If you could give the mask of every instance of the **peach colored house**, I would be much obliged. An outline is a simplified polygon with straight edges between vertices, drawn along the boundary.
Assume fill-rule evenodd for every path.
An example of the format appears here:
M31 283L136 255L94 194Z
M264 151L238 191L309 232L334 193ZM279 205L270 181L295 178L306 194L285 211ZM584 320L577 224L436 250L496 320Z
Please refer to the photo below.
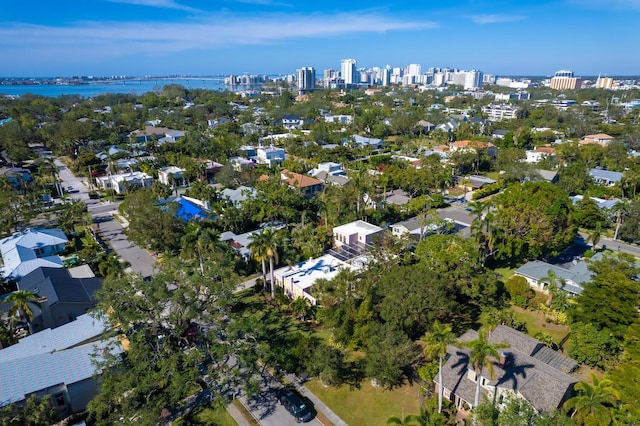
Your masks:
M587 135L582 138L579 142L580 145L595 144L602 145L600 146L606 147L613 141L614 137L603 133L598 133L600 134Z
M490 157L495 157L496 153L496 148L494 144L487 142L479 141L461 140L463 141L457 141L450 144L451 153L459 151L477 152L485 150Z

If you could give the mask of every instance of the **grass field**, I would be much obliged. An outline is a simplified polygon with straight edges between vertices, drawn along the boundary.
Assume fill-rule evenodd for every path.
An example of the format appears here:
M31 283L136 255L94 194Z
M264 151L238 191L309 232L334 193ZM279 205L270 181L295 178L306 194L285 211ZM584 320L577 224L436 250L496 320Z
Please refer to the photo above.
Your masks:
M326 404L344 421L351 426L368 425L386 425L387 419L392 416L399 416L403 418L408 414L419 413L420 405L418 395L419 387L406 385L400 388L392 390L386 390L373 387L367 379L358 389L345 385L338 387L325 387L317 380L313 380L306 383L307 387Z
M195 425L212 426L237 426L237 423L228 412L225 407L217 407L210 405L196 410L188 415L188 418L181 418L172 423L177 426Z
M548 334L553 337L553 338L557 345L569 332L569 327L565 325L555 324L546 322L543 314L538 312L523 309L516 306L512 306L517 319L526 323L528 332L529 335L533 336L539 332Z

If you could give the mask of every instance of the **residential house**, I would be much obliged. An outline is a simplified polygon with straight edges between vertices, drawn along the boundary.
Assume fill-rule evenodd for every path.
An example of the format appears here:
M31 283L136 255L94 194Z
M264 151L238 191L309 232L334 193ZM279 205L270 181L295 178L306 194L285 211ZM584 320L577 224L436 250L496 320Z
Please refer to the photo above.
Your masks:
M227 118L221 117L222 118L214 119L209 119L207 120L207 124L208 128L213 129L214 129L222 125L228 124L231 120Z
M428 121L424 120L419 120L414 127L414 130L420 133L428 133L436 129L436 125Z
M322 163L319 163L317 167L309 171L307 174L321 181L326 185L330 185L341 186L346 185L349 181L349 179L346 175L346 173L340 164L332 162L326 162Z
M251 251L248 245L251 243L253 235L261 233L263 229L259 229L241 234L236 234L230 231L226 231L221 233L220 237L221 241L228 243L236 252L239 255L246 261L249 261L251 257Z
M152 186L153 182L153 178L145 173L143 172L136 171L132 172L98 177L96 180L97 185L101 187L104 190L112 190L118 194L123 194L127 193L130 187L147 188Z
M599 208L605 210L610 210L614 208L614 207L619 204L623 202L618 199L604 199L596 197L590 197L591 200L595 201ZM584 195L573 195L575 196L570 196L570 198L574 204L575 204L584 199Z
M573 387L578 379L570 374L577 366L577 362L549 348L539 341L523 333L503 325L499 325L489 334L488 339L491 344L502 343L509 346L500 351L499 359L494 361L494 379L490 378L487 369L483 370L481 376L476 373L475 366L470 362L471 350L465 347L448 346L444 364L442 370L442 384L438 375L434 379L437 391L442 393L443 397L453 402L461 415L467 415L474 406L477 383L480 381L480 403L486 398L495 402L498 409L502 408L504 397L508 395L514 395L527 401L539 412L551 412L561 407L563 403L573 395ZM458 342L469 342L477 339L480 335L474 330L469 330L459 338Z
M40 267L21 278L18 282L18 289L32 292L39 297L40 308L34 307L33 318L31 322L31 327L34 332L49 328L55 328L73 321L79 316L84 314L96 305L95 293L101 286L101 280L95 277L87 265L82 265L75 271L65 268Z
M509 131L502 129L497 129L492 132L491 137L494 139L504 139L504 138L509 132Z
M557 283L558 286L571 295L577 295L581 293L583 288L583 284L591 280L593 274L588 268L588 262L584 260L577 260L565 265L557 265L538 260L528 262L517 269L514 274L524 277L527 281L530 287L540 292L547 293L549 285L549 272L552 271L560 282L561 280L563 284ZM597 253L591 260L598 260L602 258L602 253Z
M64 251L68 240L64 232L58 229L50 229L37 228L33 229L27 229L0 240L0 251L4 264L0 270L2 275L5 279L18 280L36 269L40 267L59 268L63 267L62 262L58 254Z
M400 237L407 234L416 238L421 238L428 235L436 233L442 233L456 228L456 224L453 219L448 218L442 219L431 220L427 218L423 220L416 216L404 221L398 222L391 225L392 234L397 237Z
M459 152L471 152L478 153L484 151L488 156L492 157L496 157L496 146L489 142L478 141L462 140L460 141L456 141L450 144L450 149L452 153Z
M177 187L184 185L184 175L185 169L180 168L175 166L169 166L158 169L158 178L159 182L172 187L176 186Z
M355 146L362 148L369 147L375 150L383 148L383 142L381 139L365 137L358 135L352 135L352 139Z
M382 234L384 230L380 227L361 220L355 221L339 226L333 228L334 245L338 248L342 246L364 246L371 245L376 237Z
M348 125L352 124L353 120L353 116L349 115L325 115L324 118L325 122L329 123L340 124Z
M232 157L227 159L227 163L231 165L231 166L235 171L240 172L244 169L250 167L255 167L255 162L247 158L241 157Z
M587 135L582 138L579 142L580 145L593 144L597 144L606 147L613 141L614 137L603 133L598 133L600 134Z
M274 271L274 280L276 285L282 287L285 295L292 299L301 298L308 300L311 305L317 305L317 300L311 294L310 288L315 284L318 279L332 280L341 270L355 270L356 268L350 264L330 254L326 254L320 257L301 262L293 266L287 266Z
M411 196L405 190L401 189L395 189L384 194L383 202L385 203L403 207L407 205L411 199Z
M459 128L460 124L459 122L453 119L450 119L445 122L438 125L436 127L434 130L438 130L446 133L450 133L454 132Z
M617 183L621 182L624 173L618 172L605 170L596 168L591 168L588 173L596 184L601 184L607 186L613 186Z
M536 171L542 180L555 184L559 181L559 176L558 172L554 171L547 170L541 169L536 170Z
M281 148L276 147L272 146L266 147L261 147L257 148L257 163L261 164L265 164L272 168L275 165L281 165L286 158L285 150Z
M473 175L468 177L469 183L473 189L479 189L486 185L496 183L496 181L492 179L483 176Z
M138 143L144 143L156 140L160 144L167 142L173 143L185 136L186 132L163 127L149 126L145 126L145 129L141 130L136 130L129 133L128 137Z
M27 356L62 350L75 346L94 341L99 340L101 335L107 330L107 325L102 317L94 317L89 314L79 315L76 320L56 328L49 328L22 338L17 343L0 350L0 363L2 363Z
M286 169L281 171L281 178L286 181L292 187L296 188L300 190L304 193L305 197L309 198L318 193L322 191L324 185L323 182L318 179L308 176L297 173L292 172Z
M285 129L292 130L301 129L305 123L305 120L296 115L290 114L285 114L282 118L276 125L281 124Z
M98 383L96 363L100 361L102 356L109 354L116 355L123 352L122 346L113 340L106 342L97 342L73 344L74 340L69 338L67 343L62 342L49 350L21 351L18 355L0 363L0 406L11 404L24 404L30 396L42 397L49 396L52 408L56 411L59 418L63 418L86 409L89 402L98 393ZM82 332L77 329L85 324L75 321L65 330L69 336ZM34 348L35 344L27 347Z
M225 200L231 205L235 207L241 207L242 203L248 199L255 198L257 194L257 190L254 187L240 186L235 189L230 188L226 188L220 192L220 196L221 200Z
M555 156L555 149L550 147L541 147L531 150L525 150L526 157L525 162L530 163L537 163L545 159L553 159Z

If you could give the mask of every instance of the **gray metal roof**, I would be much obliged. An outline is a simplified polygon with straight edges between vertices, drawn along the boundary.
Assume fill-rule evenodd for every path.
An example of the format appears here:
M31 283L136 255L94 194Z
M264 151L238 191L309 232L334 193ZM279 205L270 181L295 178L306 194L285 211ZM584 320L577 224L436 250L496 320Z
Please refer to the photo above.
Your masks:
M0 406L23 400L26 395L63 383L68 385L92 378L96 371L91 355L100 353L106 350L112 350L114 354L122 352L121 346L117 342L112 349L107 343L99 342L58 351L37 354L29 357L19 358L0 363Z
M61 326L54 329L46 329L39 332L20 339L18 343L0 350L0 363L16 359L29 357L34 355L67 349L98 337L106 330L106 324L100 319L95 318L85 313L84 315L78 316L76 320Z
M592 178L604 180L610 182L618 182L622 180L623 174L619 172L605 170L601 169L596 169L594 168L589 170L589 174Z

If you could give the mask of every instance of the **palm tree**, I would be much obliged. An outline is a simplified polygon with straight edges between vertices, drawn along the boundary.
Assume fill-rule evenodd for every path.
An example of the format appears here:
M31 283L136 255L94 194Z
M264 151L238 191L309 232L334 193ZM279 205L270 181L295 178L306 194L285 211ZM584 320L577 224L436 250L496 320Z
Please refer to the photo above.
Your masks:
M542 278L542 281L549 283L547 288L548 294L546 306L551 307L553 303L554 296L558 295L561 290L565 285L566 283L564 279L558 279L557 275L554 270L549 269L547 275L547 276ZM560 286L557 286L559 282Z
M456 338L452 331L452 327L448 324L442 324L436 320L433 325L431 332L425 334L423 341L425 343L424 354L427 359L432 359L437 356L439 361L438 380L439 384L438 395L438 413L441 413L442 407L442 396L443 392L442 375L442 364L447 352L447 346L454 343Z
M263 284L266 285L267 280L266 261L268 257L266 247L265 238L263 232L261 232L252 234L249 238L250 242L248 247L251 251L251 254L254 259L261 262L262 270L262 276Z
M609 379L599 379L594 373L590 373L591 379L591 384L581 381L574 386L579 393L567 401L564 405L565 410L570 411L572 417L581 425L607 425L611 423L611 410L615 407L616 403L619 398L619 393L613 386L613 382Z
M4 301L9 302L13 303L13 304L9 311L9 316L17 316L20 320L25 319L31 329L31 322L33 318L33 311L32 306L40 307L41 305L36 294L27 290L19 290L10 294Z
M498 350L502 348L506 348L510 346L503 343L490 343L488 340L488 332L484 329L478 330L478 338L472 341L460 342L458 346L470 348L469 362L473 365L476 375L476 389L474 403L474 408L479 405L479 399L482 373L485 368L489 371L489 379L494 380L495 374L491 358L499 358Z
M279 256L278 249L281 244L280 233L270 228L266 228L259 235L259 237L252 238L251 244L255 243L255 248L262 254L256 255L256 258L264 259L269 258L270 274L271 297L275 298L274 266L279 262Z
M594 248L594 250L601 238L601 223L597 221L595 228L592 232L588 237L587 239L587 243L591 242Z
M182 249L181 254L183 258L190 259L197 258L201 275L204 275L205 257L217 249L221 242L218 233L214 229L203 226L199 224L190 223L185 234L181 240Z

